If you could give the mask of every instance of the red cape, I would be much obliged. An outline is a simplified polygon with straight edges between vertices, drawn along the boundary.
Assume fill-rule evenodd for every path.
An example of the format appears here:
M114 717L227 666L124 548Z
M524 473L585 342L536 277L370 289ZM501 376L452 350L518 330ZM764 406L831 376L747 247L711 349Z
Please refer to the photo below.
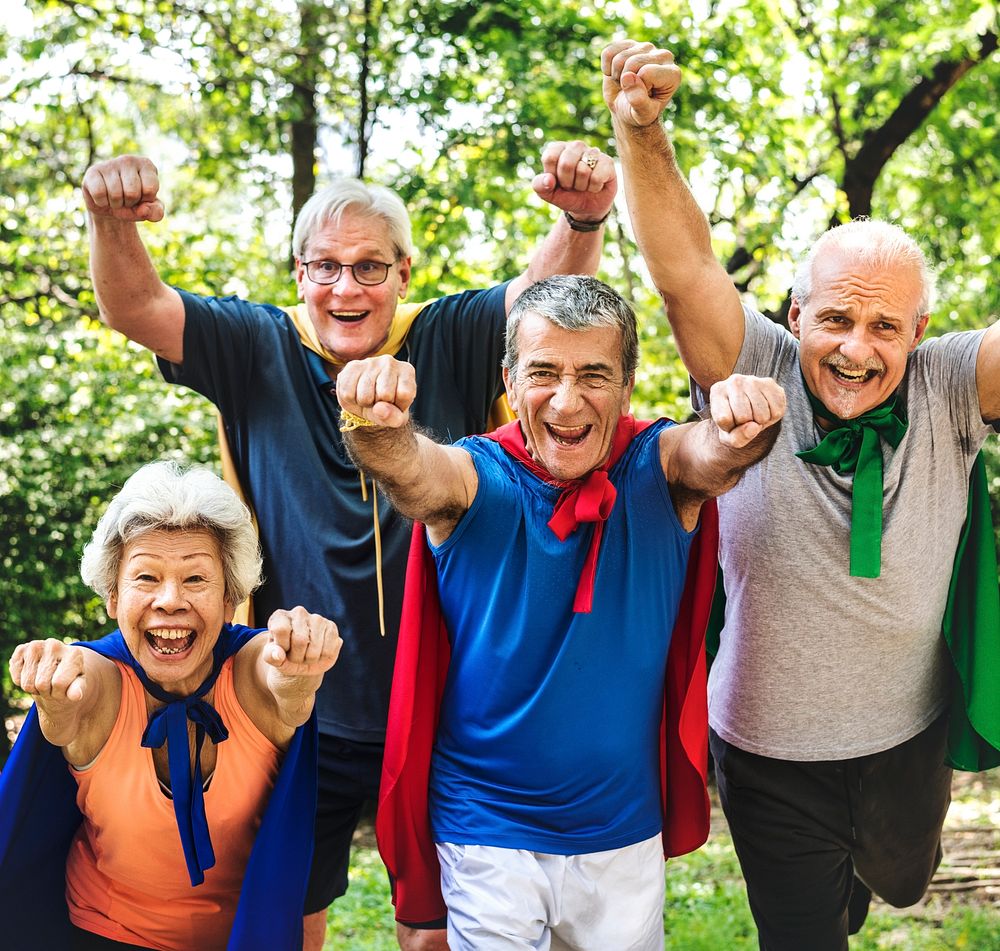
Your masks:
M392 879L397 921L421 923L446 917L446 908L440 890L440 868L429 822L428 791L430 765L450 656L450 642L439 605L436 570L421 524L416 522L410 549L390 704L376 826L379 851ZM699 532L692 541L685 584L668 654L660 758L664 853L668 858L698 849L708 838L710 808L707 787L708 738L705 637L717 573L718 519L716 506L713 500L702 507Z

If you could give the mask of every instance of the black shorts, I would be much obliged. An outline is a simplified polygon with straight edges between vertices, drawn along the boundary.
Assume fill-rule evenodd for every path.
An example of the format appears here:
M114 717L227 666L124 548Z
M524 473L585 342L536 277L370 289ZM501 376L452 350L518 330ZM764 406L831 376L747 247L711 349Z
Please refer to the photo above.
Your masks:
M116 941L96 934L71 924L72 936L71 951L151 951L148 948Z
M944 765L948 729L947 716L942 716L919 734L897 746L878 753L841 761L798 762L773 759L744 751L710 732L720 796L747 886L749 902L758 927L760 947L766 951L847 951L849 934L861 928L872 892L899 908L919 901L941 859L941 831L950 800L951 769Z
M347 892L351 844L356 827L364 814L373 815L377 802L384 747L380 744L358 742L319 733L318 790L314 854L304 909L306 915L322 911ZM425 929L445 928L446 919L431 922L407 923L411 927Z

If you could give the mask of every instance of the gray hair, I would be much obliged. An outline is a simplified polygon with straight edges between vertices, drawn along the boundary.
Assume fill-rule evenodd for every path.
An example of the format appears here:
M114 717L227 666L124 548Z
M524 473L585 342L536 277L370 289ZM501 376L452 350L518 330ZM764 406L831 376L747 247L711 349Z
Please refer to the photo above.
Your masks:
M385 222L398 260L413 256L411 221L405 205L396 193L385 187L367 184L355 178L336 178L330 185L311 196L301 209L295 223L293 234L293 255L302 261L308 239L328 224L339 225L343 214L349 211L362 216L380 219Z
M506 328L504 365L512 379L516 379L516 371L519 357L518 332L521 319L529 312L538 314L557 326L572 331L582 331L597 327L616 327L621 335L623 376L626 381L633 375L638 364L639 349L636 317L628 303L606 284L592 277L575 275L557 275L532 284L517 297L510 310Z
M791 293L801 307L806 305L812 292L812 272L815 261L823 254L833 249L843 250L851 254L860 263L877 269L912 268L918 272L921 285L921 294L916 318L929 313L935 293L935 279L924 254L916 242L901 228L891 223L860 217L828 230L816 241L795 275Z
M157 462L143 466L127 480L100 519L90 542L85 546L81 562L82 580L105 600L117 592L118 574L125 544L151 531L205 530L215 536L219 542L224 571L226 602L231 605L241 604L260 583L262 563L257 536L249 510L229 486L209 470L202 468L185 468L173 462Z

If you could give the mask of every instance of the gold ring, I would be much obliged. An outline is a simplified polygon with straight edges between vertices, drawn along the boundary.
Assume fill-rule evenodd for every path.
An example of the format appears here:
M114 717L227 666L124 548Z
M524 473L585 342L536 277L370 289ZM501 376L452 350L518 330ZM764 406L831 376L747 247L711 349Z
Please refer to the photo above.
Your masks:
M598 162L598 156L592 153L581 157L581 161L592 170L595 168Z

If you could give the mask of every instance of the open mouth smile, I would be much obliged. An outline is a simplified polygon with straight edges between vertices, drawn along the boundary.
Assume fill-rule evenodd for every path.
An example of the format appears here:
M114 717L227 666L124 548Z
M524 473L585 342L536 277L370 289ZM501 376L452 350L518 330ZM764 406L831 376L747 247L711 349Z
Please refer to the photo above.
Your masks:
M867 382L875 377L880 375L881 371L874 368L855 367L827 364L830 370L837 379L846 383L862 384Z
M333 311L328 312L331 317L341 323L354 323L362 321L370 312L366 311L341 311L337 312Z
M592 428L591 424L573 427L560 426L545 422L545 427L551 438L559 445L570 447L581 444L589 434Z
M145 632L145 639L153 651L159 655L168 656L183 653L191 648L196 638L195 632L185 628L178 628L174 629L159 629Z

